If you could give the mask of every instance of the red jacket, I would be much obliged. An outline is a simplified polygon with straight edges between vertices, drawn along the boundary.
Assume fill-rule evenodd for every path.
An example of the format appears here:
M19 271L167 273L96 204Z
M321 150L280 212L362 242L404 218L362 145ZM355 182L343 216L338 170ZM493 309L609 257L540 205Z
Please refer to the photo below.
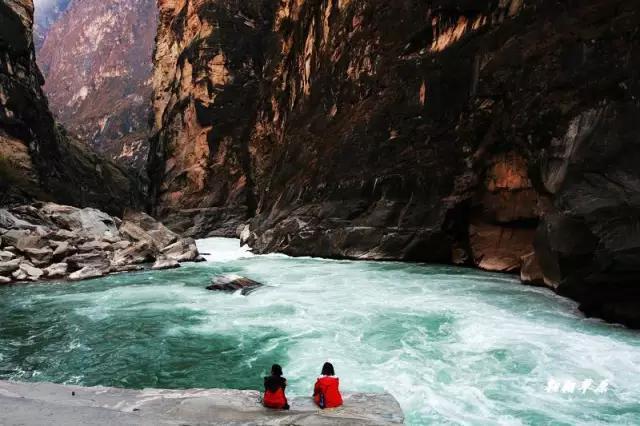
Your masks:
M273 392L266 390L263 399L263 403L265 407L276 409L282 409L286 406L287 402L283 388L278 388L277 391Z
M288 403L285 395L286 379L274 376L265 377L265 393L263 399L263 405L266 407L276 409L282 409L286 407Z
M317 379L314 389L314 401L322 408L334 408L342 405L343 401L339 389L339 378L332 376L323 376ZM321 394L324 398L324 407L321 406Z

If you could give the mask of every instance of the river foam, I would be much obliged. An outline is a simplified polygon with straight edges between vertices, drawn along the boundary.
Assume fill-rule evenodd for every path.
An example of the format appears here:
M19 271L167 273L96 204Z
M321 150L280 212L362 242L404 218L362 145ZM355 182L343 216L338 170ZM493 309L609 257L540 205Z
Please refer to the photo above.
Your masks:
M211 239L198 242L201 251L209 253L206 263L186 266L177 270L120 275L87 282L4 287L0 289L0 378L92 385L177 388L212 387L258 389L271 363L280 361L290 382L289 394L308 395L323 362L334 362L343 388L354 391L390 391L401 403L409 424L640 424L640 334L581 316L575 304L544 289L523 286L509 276L484 273L469 269L390 262L361 262L289 257L281 255L256 256L238 247L237 240ZM211 276L223 273L236 273L262 282L267 286L247 297L205 291ZM594 381L587 392L546 391L550 378L559 383ZM594 389L606 379L607 392L596 393Z

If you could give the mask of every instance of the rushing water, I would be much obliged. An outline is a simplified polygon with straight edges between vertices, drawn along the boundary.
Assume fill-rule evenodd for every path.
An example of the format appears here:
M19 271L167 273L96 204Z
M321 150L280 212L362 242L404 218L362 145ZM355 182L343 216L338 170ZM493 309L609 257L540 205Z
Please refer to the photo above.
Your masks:
M254 256L238 248L235 240L213 239L200 242L201 250L214 253L207 263L189 265L177 270L119 275L80 283L51 283L0 287L0 378L91 385L174 388L219 387L261 389L261 379L274 361L282 364L290 383L289 394L308 395L324 360L333 361L345 391L389 391L400 401L409 424L640 424L640 333L582 318L574 304L542 289L523 286L511 277L449 267L396 263L354 262L280 256ZM212 276L222 273L238 273L269 285L247 297L204 290ZM574 393L547 389L550 378L563 385L569 379L579 383ZM586 379L594 383L584 394L579 388ZM604 379L609 383L606 392L594 392Z

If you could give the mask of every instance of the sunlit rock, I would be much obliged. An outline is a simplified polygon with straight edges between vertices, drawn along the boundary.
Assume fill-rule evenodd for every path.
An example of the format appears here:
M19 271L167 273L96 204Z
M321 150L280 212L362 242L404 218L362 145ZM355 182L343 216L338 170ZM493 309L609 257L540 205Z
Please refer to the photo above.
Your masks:
M10 251L0 250L0 262L4 262L10 260L12 260L16 255Z
M61 262L63 263L56 263L51 265L44 270L45 274L47 278L61 278L67 276L68 267L67 263Z
M172 269L180 267L180 263L177 261L173 259L162 258L158 258L152 266L152 270L157 270Z
M19 259L13 259L1 262L0 263L0 274L6 274L11 273L15 271L19 268L21 261L21 259L17 258Z
M142 241L135 243L127 248L116 251L113 257L113 264L117 266L121 266L129 264L137 264L151 262L155 258L157 251L150 241Z
M36 281L40 279L44 275L44 271L41 269L33 266L27 263L22 262L19 267L19 271L23 272L25 275L20 274L21 279L28 278L29 280Z
M82 280L101 277L105 274L105 270L97 267L88 266L81 269L70 274L68 278L73 281Z

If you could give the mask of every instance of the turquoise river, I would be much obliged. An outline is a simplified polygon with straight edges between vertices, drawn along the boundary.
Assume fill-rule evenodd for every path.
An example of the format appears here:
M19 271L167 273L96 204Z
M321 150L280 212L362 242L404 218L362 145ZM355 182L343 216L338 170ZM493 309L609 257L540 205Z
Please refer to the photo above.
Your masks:
M361 262L289 257L282 255L254 256L238 247L237 240L211 239L198 242L202 251L211 253L206 263L186 265L177 270L116 275L79 283L48 283L0 287L0 379L125 387L261 389L262 379L274 361L282 364L290 385L288 394L308 395L324 361L333 361L344 391L389 391L401 402L408 424L513 425L640 425L640 333L581 316L575 304L541 288L523 286L513 277L458 268L393 262ZM213 275L233 272L262 282L268 286L248 295L214 293L205 289Z

